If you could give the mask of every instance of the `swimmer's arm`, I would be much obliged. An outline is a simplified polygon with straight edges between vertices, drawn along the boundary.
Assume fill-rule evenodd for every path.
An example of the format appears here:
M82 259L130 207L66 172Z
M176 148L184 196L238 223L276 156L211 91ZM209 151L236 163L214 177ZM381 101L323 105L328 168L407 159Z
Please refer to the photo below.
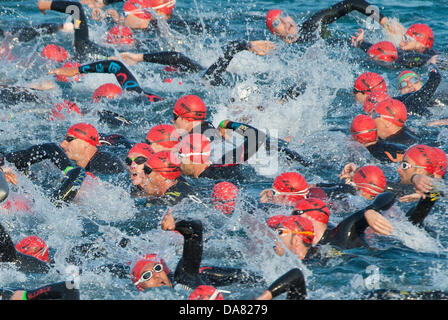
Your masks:
M263 278L259 275L255 273L245 270L238 268L209 266L205 267L200 267L200 273L201 277L206 278L206 282L216 287L229 285L236 283L242 284L251 283L259 283L263 281Z
M80 298L79 289L77 289L75 283L72 281L65 281L62 282L51 284L35 289L31 290L21 291L23 295L23 300L79 300Z
M295 99L296 98L304 93L307 87L307 83L306 82L302 82L294 85L289 88L283 93L281 95L278 101L278 103L283 103L287 102L291 99Z
M0 224L0 262L11 262L16 260L17 258L17 254L14 243L13 242L10 236L6 231L3 226L3 225Z
M442 80L442 77L436 65L432 64L428 64L428 71L429 77L427 81L420 90L416 91L413 95L421 104L430 102L434 95Z
M178 66L182 71L191 72L200 72L204 68L194 61L183 54L178 52L163 52L147 53L143 53L137 54L128 52L124 52L120 54L123 59L133 65L139 62L144 62L153 63L172 66Z
M437 199L439 195L438 193L428 193L425 198L421 198L417 205L413 208L410 209L406 214L406 216L411 223L418 226L422 226L424 220L429 214Z
M86 170L80 167L76 167L68 170L62 184L52 195L51 199L56 205L60 205L63 202L69 202L73 200L76 196L86 176Z
M275 281L265 292L256 299L259 300L271 300L281 294L287 292L287 300L304 300L307 296L305 280L303 274L300 269L295 268L286 273Z
M72 163L70 160L62 149L57 144L53 143L45 143L47 144L36 145L24 150L12 152L6 154L5 158L8 162L13 163L18 170L23 171L29 168L29 166L35 163L40 162L47 159L53 162L60 170L63 170Z

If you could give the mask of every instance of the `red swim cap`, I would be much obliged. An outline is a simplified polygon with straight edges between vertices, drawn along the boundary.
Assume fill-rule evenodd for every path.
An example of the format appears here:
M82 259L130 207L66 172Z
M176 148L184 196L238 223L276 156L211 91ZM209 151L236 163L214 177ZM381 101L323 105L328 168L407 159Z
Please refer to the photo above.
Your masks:
M195 95L187 95L178 99L175 104L173 113L189 121L204 120L206 116L207 109L204 103L201 98Z
M350 128L350 132L353 138L354 139L364 145L373 142L377 141L378 136L377 135L377 127L375 121L370 117L366 115L357 115L353 120Z
M149 10L144 10L150 7L157 13L160 14L171 15L172 12L175 6L176 0L129 0L124 3L123 9L125 13L134 15L141 19L151 19L151 14Z
M81 114L80 110L76 104L67 100L63 100L65 101L59 103L54 106L53 107L50 112L50 120L53 121L57 119L62 120L64 120L66 115L68 115Z
M172 180L177 179L181 175L180 162L176 154L172 152L168 151L161 151L156 153L149 157L146 163L152 170L160 174L164 178Z
M380 75L376 73L371 72L367 72L359 76L355 81L354 86L354 90L357 91L364 93L371 93L379 91L387 92L386 82L385 82L383 77Z
M416 165L424 167L427 172L431 175L435 173L440 160L440 156L439 152L434 150L435 149L426 145L421 144L410 147L403 156L403 159L408 158L412 160Z
M382 41L372 45L368 50L367 53L372 59L377 60L388 62L392 62L396 60L398 57L398 52L396 48L392 42L386 41Z
M387 186L387 181L385 176L383 172L379 167L375 166L368 165L357 169L353 178L354 184L366 193L370 195L375 196L384 192Z
M211 151L211 147L210 140L204 135L198 133L194 133L183 137L180 143L179 148L179 158L186 158L190 160L190 162L197 164L202 164L207 162L210 157Z
M270 217L267 221L267 225L272 229L276 229L280 224L283 220L287 218L287 216L283 215L277 215Z
M68 77L60 75L56 75L56 80L60 82L69 82L74 81L78 82L81 80L79 75L75 75L74 77ZM80 63L74 62L66 62L63 66L64 68L67 67L71 68L74 67L80 67L81 65ZM81 74L82 77L84 75L82 74Z
M45 262L49 262L49 252L48 247L43 239L37 236L28 236L17 243L15 247L20 253L32 256L40 260Z
M281 15L282 11L282 10L277 9L273 9L268 11L265 18L266 24L271 33L274 33L273 27L273 23L276 18Z
M224 298L222 294L221 294L219 290L212 286L202 285L200 285L192 292L188 298L188 300L224 300Z
M48 44L42 51L42 56L46 57L48 59L59 62L63 62L69 58L69 54L63 47L52 44Z
M173 125L167 124L162 124L154 127L149 130L146 136L146 140L151 143L155 143L159 144L164 147L169 148L173 148L179 143L180 137L176 129Z
M148 159L155 153L151 147L151 146L145 143L137 143L129 150L128 155L133 153L140 154L146 158Z
M379 103L383 101L389 97L387 93L382 91L376 91L378 92L371 93L366 99L363 105L363 110L368 114L369 114L377 107L378 103Z
M442 149L435 147L433 147L433 150L436 155L437 161L438 159L437 164L435 169L434 174L436 174L443 177L445 175L447 168L447 157L445 153Z
M309 192L309 188L307 182L304 177L300 174L296 172L286 172L279 175L274 181L272 187L276 191L282 193L294 193L287 196L287 201L294 203L300 200L305 198Z
M321 200L326 201L328 197L327 196L327 195L323 189L319 187L312 187L314 188L309 188L309 190L308 197L312 198L316 198Z
M312 223L310 219L296 215L290 216L281 221L280 228L285 228L298 233L295 234L302 238L305 243L312 244L314 237L314 228Z
M93 103L94 102L99 102L103 97L107 97L108 99L112 99L116 96L122 94L122 89L118 85L111 83L106 83L97 88L94 92L92 96Z
M79 123L70 127L67 132L66 135L71 135L84 141L92 145L93 146L99 146L99 135L95 127L90 124L84 123Z
M133 33L131 29L129 27L125 26L118 25L116 26L111 28L108 32L106 41L109 43L117 45L124 44L129 45L133 43L134 43Z
M401 101L391 98L388 99L384 100L378 104L374 111L376 113L382 116L386 120L399 127L404 127L407 117L407 110L405 105Z
M432 29L427 25L425 24L415 24L410 26L406 32L407 36L408 35L423 45L428 48L432 48L434 41L434 37Z
M326 204L322 200L315 198L309 198L299 201L295 206L292 215L298 215L305 214L311 218L317 221L322 223L327 224L330 216L330 211Z
M131 277L131 282L136 283L140 278L141 277L143 268L149 263L162 264L163 268L163 271L168 275L170 272L170 270L163 259L158 257L156 254L147 254L136 262L130 273ZM143 291L141 284L137 285L138 290Z
M211 198L213 203L216 210L220 211L225 214L231 214L235 208L235 201L238 195L239 191L237 186L232 183L223 181L225 182L216 183L213 189Z

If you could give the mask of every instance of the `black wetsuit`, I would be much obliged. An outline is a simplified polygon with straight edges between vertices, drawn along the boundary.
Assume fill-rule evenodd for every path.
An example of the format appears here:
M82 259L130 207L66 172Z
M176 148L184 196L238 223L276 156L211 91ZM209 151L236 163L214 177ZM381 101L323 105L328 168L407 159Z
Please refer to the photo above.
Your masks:
M63 24L47 23L43 23L35 26L16 26L6 31L2 31L1 37L6 32L7 37L9 33L12 37L12 40L16 40L20 42L27 42L32 40L38 36L42 35L51 34L55 33L63 27Z
M366 292L362 295L361 299L364 300L448 300L448 293L443 291L436 290L426 291L411 291L392 289L377 289Z
M365 218L364 214L367 210L372 209L376 211L384 211L389 209L394 203L395 199L395 195L390 192L386 192L377 196L371 205L363 209L358 211L346 218L335 227L327 229L318 244L330 244L343 250L361 247L369 247L363 238L365 229L369 226Z
M366 147L372 156L382 162L386 162L386 163L399 161L404 153L408 148L408 146L402 144L389 142L387 139L387 141L379 139L375 144Z
M382 140L386 142L394 143L409 146L419 143L421 139L420 139L410 130L405 126L406 127L404 127L394 134Z
M202 78L207 80L211 84L216 86L225 84L226 82L222 77L234 56L239 52L250 49L249 48L250 43L246 41L232 41L223 48L224 54L217 61L207 68L202 67L200 64L180 53L176 52L167 52L147 53L143 54L143 61L147 62L160 64L178 67L180 71L187 72L203 72Z
M440 195L439 193L427 193L425 199L421 198L415 207L410 209L406 214L406 216L411 223L422 228L424 220L430 212L436 201Z
M127 171L122 162L116 157L110 153L98 150L88 163L85 168L78 167L68 158L63 149L54 143L45 143L47 144L36 145L24 150L16 151L8 153L5 158L9 162L14 164L17 169L24 172L28 171L31 165L45 160L49 160L65 173L65 176L61 186L54 192L51 198L58 203L61 201L67 202L73 200L87 175L106 174L115 174Z
M418 91L405 94L394 98L404 103L409 115L415 115L427 116L431 115L430 107L434 104L434 94L442 80L442 76L437 68L433 63L428 66L428 72L429 76L427 81Z
M7 288L0 288L0 300L10 300L12 297L15 291L22 290L26 291L22 297L23 300L80 300L80 292L73 281L63 281L65 282L60 282L46 285L36 289L28 290L16 288L15 289Z
M32 256L20 253L16 250L13 242L9 235L0 223L0 262L7 262L14 263L18 270L23 272L27 272L44 273L48 272L50 268L49 264Z
M140 86L137 80L133 75L129 69L121 62L116 60L106 60L102 61L98 61L90 64L83 65L79 67L79 73L83 74L88 73L105 73L114 74L118 82L124 91L136 92L145 96L151 102L155 102L163 100L162 98L149 92L145 92Z
M89 39L89 35L88 22L83 7L79 2L69 1L52 1L51 10L63 13L70 14L75 18L79 11L79 19L73 21L74 27L74 57L76 61L82 62L93 56L98 59L109 57L114 55L114 51L96 44ZM78 11L76 14L74 10Z
M43 99L40 95L40 90L29 88L16 86L0 85L0 103L7 105L12 104L16 104L21 102L24 103L34 102L35 103L43 103Z

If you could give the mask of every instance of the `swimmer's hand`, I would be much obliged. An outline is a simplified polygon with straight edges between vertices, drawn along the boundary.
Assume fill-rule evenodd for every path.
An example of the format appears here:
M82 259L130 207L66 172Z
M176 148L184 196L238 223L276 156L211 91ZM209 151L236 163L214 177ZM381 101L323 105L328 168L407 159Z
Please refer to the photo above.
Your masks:
M55 88L55 84L53 81L49 80L44 80L40 82L31 83L30 86L30 88L43 91L51 90Z
M7 167L2 167L2 170L4 174L5 180L9 183L13 183L11 184L17 185L18 180L17 179L17 175L13 172L11 168Z
M95 7L93 8L92 9L92 19L99 21L105 18L105 14L103 12L100 8Z
M349 164L345 165L339 177L340 177L341 181L343 179L345 179L345 183L347 183L347 184L352 181L354 174L358 167L355 163L347 163Z
M220 134L223 138L224 139L226 139L226 126L229 121L230 120L223 120L220 124L218 129Z
M39 0L37 6L39 10L43 14L45 15L47 10L51 10L51 7L52 1L43 0Z
M399 202L414 202L420 200L420 199L422 196L422 195L418 193L414 193L412 194L406 195L399 198Z
M105 6L103 0L80 0L81 4L84 4L88 5L89 8L101 8Z
M356 32L354 36L351 37L351 42L352 46L357 47L364 41L364 34L365 34L363 29L359 29L358 32Z
M167 213L165 215L162 220L161 226L162 230L167 231L173 231L175 228L175 221L170 208Z
M429 122L427 125L428 126L433 127L444 126L448 125L448 119L440 119L442 120L437 120Z
M428 60L426 64L428 65L431 64L437 65L437 63L438 55L435 55L433 56Z
M378 212L374 210L370 209L364 213L364 215L370 227L377 235L385 235L389 236L391 233L393 228L390 222Z
M273 194L272 189L264 189L260 194L260 202L265 203L272 203L273 201Z
M397 21L390 21L388 18L384 17L381 19L380 23L390 34L397 35L401 35L401 36L405 34L407 29L400 23Z
M48 75L52 74L64 76L68 77L72 77L79 74L79 70L78 67L60 67L62 68L57 68L49 72Z
M275 50L275 46L273 42L269 41L260 40L256 41L250 41L248 50L251 52L256 54L262 56L269 54L274 50Z
M416 174L411 177L411 182L414 186L416 190L416 192L422 195L423 199L425 199L425 193L429 193L433 188L433 179L430 177L420 174Z
M60 29L61 31L66 33L70 33L74 32L74 27L73 23L69 22L63 24L61 29Z
M271 291L267 290L266 291L262 293L259 297L255 298L255 300L272 300L273 297Z
M132 66L138 63L143 61L143 54L139 54L128 52L124 52L120 53L120 55L124 62L126 63L130 66Z

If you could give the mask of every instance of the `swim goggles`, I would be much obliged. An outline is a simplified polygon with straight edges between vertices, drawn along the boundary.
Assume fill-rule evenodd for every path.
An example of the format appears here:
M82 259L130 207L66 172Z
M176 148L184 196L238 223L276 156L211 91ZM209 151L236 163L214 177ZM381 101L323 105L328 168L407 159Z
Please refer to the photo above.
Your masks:
M407 163L409 162L402 161L399 166L400 169L403 170L407 170L411 168L419 168L426 169L426 167L420 166L413 164Z
M278 228L274 231L280 236L290 233L294 234L299 235L313 236L315 234L311 231L297 231L289 229L283 228Z
M278 27L281 23L281 19L286 19L289 15L284 11L282 11L282 12L279 16L274 19L272 23L272 27L274 28Z
M64 139L64 141L71 142L76 139L78 139L78 138L71 136L66 136Z
M142 156L139 156L134 158L127 157L125 160L126 163L129 167L134 162L138 165L144 164L147 160L148 159Z
M153 272L155 272L159 273L163 271L163 267L162 264L155 264L152 270L149 270L143 273L137 282L134 283L135 286L139 285L139 284L147 281L151 279L153 274Z
M309 188L306 188L306 189L294 192L281 192L275 189L276 188L272 188L267 190L272 191L273 195L273 196L288 195L294 196L295 195L300 195L304 196L308 195L309 191Z
M403 89L409 86L409 82L411 84L415 84L419 82L420 82L420 80L417 76L413 75L408 75L408 77L407 78L406 75L399 79L399 85L400 89Z

